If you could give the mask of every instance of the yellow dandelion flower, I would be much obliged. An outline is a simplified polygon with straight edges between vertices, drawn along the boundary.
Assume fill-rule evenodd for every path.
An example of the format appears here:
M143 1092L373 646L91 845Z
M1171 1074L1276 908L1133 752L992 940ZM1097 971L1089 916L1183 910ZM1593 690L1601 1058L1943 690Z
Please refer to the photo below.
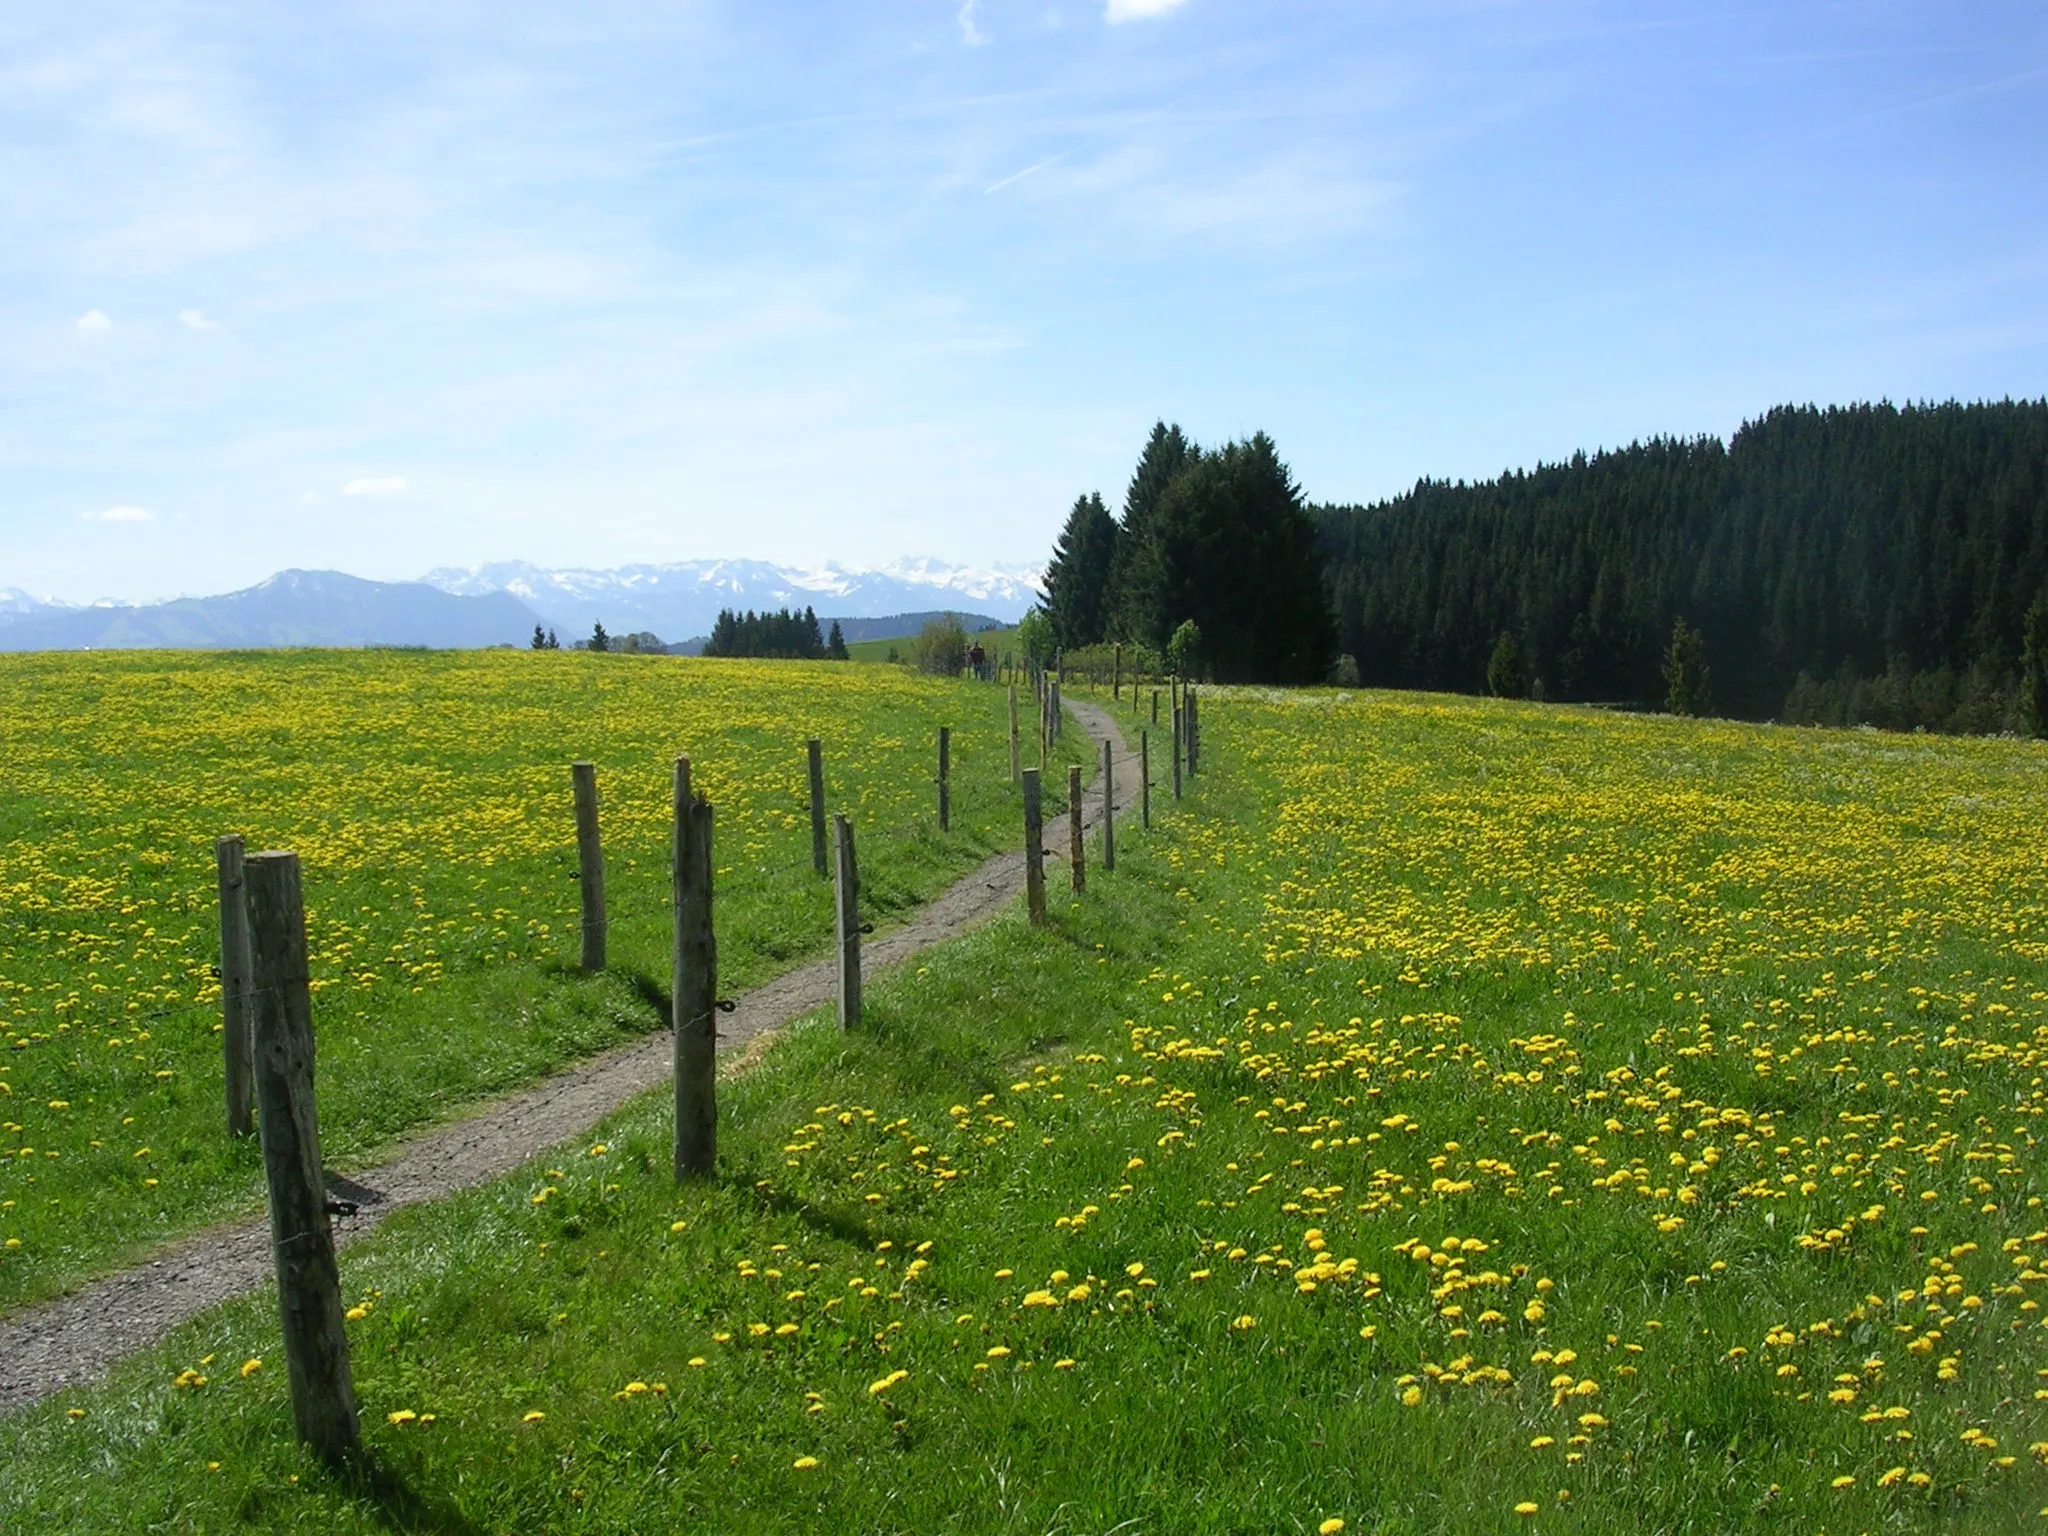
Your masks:
M793 1464L794 1470L807 1470L815 1468L819 1465L818 1458L808 1455L796 1457Z
M1536 1502L1524 1500L1514 1505L1513 1511L1517 1516L1530 1517L1539 1513L1540 1507Z
M1342 1518L1332 1517L1322 1521L1317 1528L1319 1536L1337 1536L1346 1528L1346 1523Z

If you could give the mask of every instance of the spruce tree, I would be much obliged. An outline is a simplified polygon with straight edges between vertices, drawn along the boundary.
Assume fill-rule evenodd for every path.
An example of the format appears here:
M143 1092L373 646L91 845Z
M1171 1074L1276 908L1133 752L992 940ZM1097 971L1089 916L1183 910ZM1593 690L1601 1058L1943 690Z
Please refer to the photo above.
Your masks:
M609 648L609 638L601 621L595 623L592 636L589 645L589 649L594 652L606 652Z
M838 661L844 661L850 659L840 622L836 618L831 624L825 651L825 658Z
M1151 514L1147 641L1163 646L1179 622L1192 619L1199 625L1205 669L1218 681L1311 682L1322 680L1336 652L1335 631L1324 585L1321 550L1297 488L1270 438L1262 433L1195 458L1171 481Z
M545 633L541 624L536 623L530 645L531 650L539 651L547 649L547 642Z
M1526 663L1520 642L1512 632L1503 632L1498 639L1488 665L1486 679L1488 692L1496 698L1521 699L1528 697L1529 685Z
M1089 493L1076 499L1046 569L1044 587L1046 610L1060 646L1074 650L1105 639L1106 603L1119 532L1099 493Z
M1668 689L1667 707L1674 715L1697 716L1705 714L1709 708L1708 675L1704 659L1703 636L1680 616L1675 622L1665 663L1664 674Z
M1172 480L1200 457L1201 449L1176 425L1156 422L1126 490L1106 602L1107 627L1112 637L1160 646L1172 621L1156 611L1157 581L1156 548L1152 539L1154 513Z
M2035 737L2048 737L2048 596L2036 599L2025 615L2022 660L2022 710L2026 727Z

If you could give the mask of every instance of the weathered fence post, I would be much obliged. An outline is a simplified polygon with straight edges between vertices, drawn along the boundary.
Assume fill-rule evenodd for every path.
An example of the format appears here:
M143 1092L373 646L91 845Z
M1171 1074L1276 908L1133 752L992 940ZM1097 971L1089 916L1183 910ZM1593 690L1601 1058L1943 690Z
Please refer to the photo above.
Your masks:
M675 1107L673 1172L677 1180L713 1172L716 1150L715 1061L716 1049L716 947L713 923L712 807L692 792L690 759L678 757L674 773L672 1014Z
M291 852L260 852L246 857L245 875L249 920L255 1088L289 1388L297 1433L324 1462L339 1464L360 1450L357 1408L351 1379L337 1264L328 1215L313 1093L315 1054L299 861Z
M244 868L244 839L237 834L217 838L216 853L219 900L220 973L227 1131L232 1136L247 1136L252 1130L252 1047L249 1012L249 996L251 959Z
M1025 843L1027 908L1030 922L1042 926L1046 918L1041 786L1041 770L1034 768L1022 772Z
M839 960L838 1019L843 1028L859 1025L861 1012L861 934L858 897L859 887L853 828L845 814L834 814L837 867L836 900L836 927Z
M812 860L815 873L821 877L828 875L825 800L821 741L811 737L807 742L809 800L812 847Z
M572 764L582 910L581 965L586 972L602 971L606 964L606 916L603 858L599 824L599 807L595 765L587 760Z
M1191 692L1189 696L1190 709L1188 754L1189 770L1191 775L1199 772L1200 748L1201 744L1200 697L1199 692Z
M1009 686L1008 698L1009 710L1009 732L1010 774L1013 784L1019 781L1021 769L1020 748L1020 726L1017 688L1014 680Z
M938 819L941 832L950 829L950 727L940 726L938 740Z
M1081 771L1078 765L1070 765L1068 772L1068 821L1072 889L1079 893L1085 889L1085 842L1083 834L1084 803L1082 794Z
M1055 680L1052 686L1050 700L1050 732L1052 740L1057 741L1063 736L1064 723L1062 701L1062 686L1065 675L1062 671L1062 677Z
M1102 863L1105 871L1113 871L1115 864L1114 826L1115 820L1115 805L1113 775L1113 750L1111 741L1105 740L1102 745L1101 771L1103 815L1103 850Z
M1173 712L1172 728L1173 748L1173 791L1175 800L1180 800L1182 793L1182 758L1184 738L1184 720L1182 711L1177 705Z
M1149 831L1150 823L1149 731L1141 731L1141 826Z
M1114 647L1113 675L1113 701L1120 700L1121 696L1122 668L1122 648L1120 643Z
M1150 723L1155 728L1159 723L1159 691L1156 687L1151 690L1151 710Z

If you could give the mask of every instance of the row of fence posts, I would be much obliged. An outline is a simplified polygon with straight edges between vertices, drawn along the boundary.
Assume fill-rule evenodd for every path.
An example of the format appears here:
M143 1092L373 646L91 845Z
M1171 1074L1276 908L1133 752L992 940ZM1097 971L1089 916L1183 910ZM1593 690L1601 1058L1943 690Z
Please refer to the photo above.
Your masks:
M357 1455L361 1442L313 1094L315 1053L300 864L293 852L246 853L240 835L217 839L227 1123L230 1135L260 1134L287 1371L296 1432L323 1460L337 1465ZM672 1016L675 1107L673 1165L676 1180L710 1175L716 1156L716 1014L734 1006L718 998L713 906L713 807L692 785L689 757L674 763ZM581 964L587 972L605 969L607 925L596 765L581 761L570 765L581 901ZM845 813L832 813L838 1023L849 1028L861 1022L860 891L854 829ZM1060 681L1037 669L1041 767L1020 767L1016 687L1011 685L1011 769L1023 792L1028 920L1036 926L1047 922L1041 782L1045 751L1058 732L1045 710L1059 708ZM814 871L828 875L822 746L815 737L806 742ZM1069 853L1073 891L1086 888L1081 769L1068 770ZM1115 868L1114 748L1107 740L1101 746L1102 866ZM1176 796L1184 742L1193 773L1199 718L1192 689L1174 706ZM938 815L942 829L950 824L950 727L939 728ZM1150 826L1150 732L1140 731L1141 817Z

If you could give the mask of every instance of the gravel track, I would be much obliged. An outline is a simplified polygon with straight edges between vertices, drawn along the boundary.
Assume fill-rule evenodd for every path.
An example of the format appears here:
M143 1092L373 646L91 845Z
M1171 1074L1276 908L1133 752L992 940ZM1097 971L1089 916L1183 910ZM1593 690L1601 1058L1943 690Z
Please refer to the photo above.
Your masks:
M267 1217L207 1229L152 1259L0 1320L0 1417L25 1409L47 1395L102 1379L122 1356L147 1347L204 1310L269 1283L272 1273ZM487 1182L584 1133L634 1096L669 1079L672 1061L671 1037L664 1031L597 1056L403 1145L391 1160L329 1181L334 1196L358 1203L357 1213L336 1223L336 1245L345 1247L375 1229L391 1212ZM864 971L871 975L967 932L1005 906L1024 888L1024 854L1017 850L994 855L918 912L911 921L864 946ZM720 1023L719 1052L731 1054L835 998L836 958L829 958L795 969L743 995ZM1115 740L1119 814L1137 803L1137 755L1126 749L1106 710L1071 698L1064 704L1094 741ZM1048 887L1064 878L1054 858L1068 853L1065 815L1045 826ZM1090 791L1086 826L1100 823L1100 797ZM742 1066L756 1054L748 1052L730 1065Z

